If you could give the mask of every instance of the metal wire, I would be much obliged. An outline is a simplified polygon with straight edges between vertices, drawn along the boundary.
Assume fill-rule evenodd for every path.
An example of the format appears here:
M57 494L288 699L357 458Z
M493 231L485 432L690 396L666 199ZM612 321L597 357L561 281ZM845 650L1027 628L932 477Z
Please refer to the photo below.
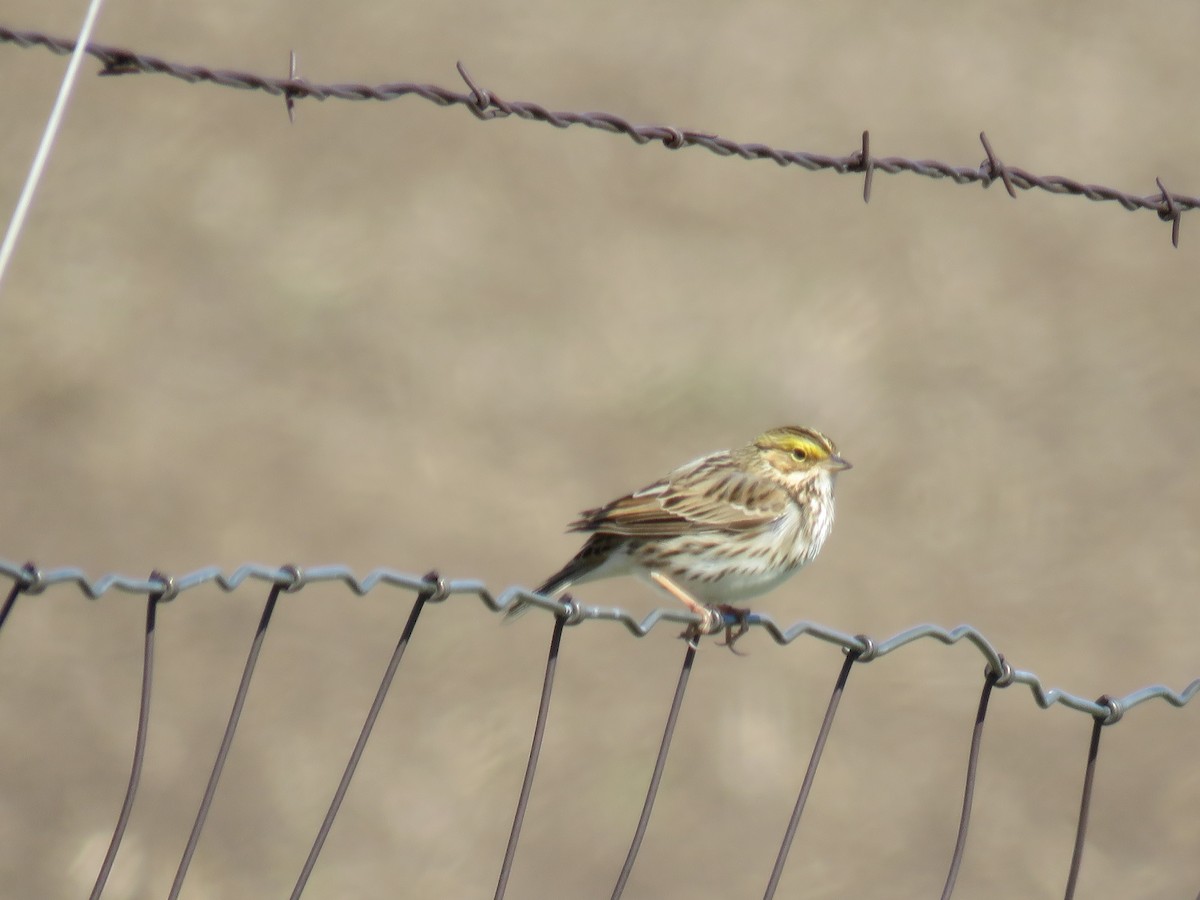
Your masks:
M143 673L133 758L128 785L112 838L91 893L88 900L99 900L105 887L129 821L137 788L139 784L144 760L148 729L152 680L157 606L166 596L165 592L150 594L147 604L143 660ZM152 573L151 580L160 580Z
M204 825L240 719L260 651L280 592L285 588L281 585L275 585L271 589L255 632L223 737L198 811L169 893L169 900L177 900L199 841L200 834Z
M495 900L503 900L506 891L525 814L528 803L544 737L563 629L568 619L564 616L558 616L555 621L551 637L542 690L531 747L514 817L494 896Z
M384 584L419 594L430 586L423 577L387 568L376 568L360 579L345 565L330 565L303 569L246 564L227 575L213 565L164 582L164 577L143 578L110 573L91 580L81 569L72 567L44 570L31 563L23 566L0 559L0 575L13 581L23 594L38 594L52 587L73 585L90 599L98 599L111 591L143 595L169 590L170 597L209 584L231 593L249 580L278 584L298 590L312 583L341 582L359 597ZM1012 671L1007 684L1022 683L1030 688L1035 701L1042 709L1058 705L1115 723L1126 711L1152 700L1161 700L1175 707L1184 707L1200 692L1200 677L1178 691L1161 684L1148 685L1119 698L1106 697L1105 704L1058 688L1047 687L1035 673L1011 667L992 643L972 625L961 625L951 629L932 624L916 625L880 642L802 620L784 629L766 614L751 613L744 621L750 626L761 628L780 645L787 645L806 635L863 654L870 650L871 659L883 657L915 642L930 639L949 646L965 641L976 648L993 671ZM618 607L578 606L572 614L572 622L597 621L620 622L634 637L643 637L660 623L703 624L699 616L680 609L656 609L640 620ZM518 599L557 615L563 612L562 602L513 585L493 595L480 580L454 580L443 582L445 595L475 597L492 611L502 611Z
M1106 723L1105 718L1095 717L1090 739L1075 840L1064 899L1073 900L1080 870L1085 841L1101 732Z
M408 646L420 615L427 603L440 601L446 597L444 583L436 571L432 571L423 578L427 589L418 594L386 670L336 791L290 896L291 900L297 900L303 892L339 810L400 663Z
M985 682L982 691L972 732L972 738L969 753L962 811L951 863L940 900L950 900L957 878L966 846L969 823L972 809L978 762L984 723L992 690L1002 674L988 668L985 677Z
M806 805L832 724L852 666L860 659L860 652L850 649L840 670L820 729L818 733L805 775L764 894L764 900L771 900L775 895L801 816Z
M71 57L61 82L57 95L6 230L0 242L0 284L4 281L7 269L50 154L58 134L68 101L75 85L84 54L103 0L90 0L80 30L76 46L84 45L81 52L75 52L72 47Z
M3 604L0 608L0 629L2 629L15 604L16 601L21 592L21 586L19 582L13 584L9 591Z
M575 125L627 136L637 144L657 143L674 150L695 146L718 155L751 160L770 160L780 166L795 166L808 171L831 170L839 174L863 174L864 180L863 200L869 202L876 170L892 175L905 172L933 179L947 179L959 185L980 184L986 188L998 179L1014 199L1018 189L1079 196L1095 201L1113 202L1130 211L1146 210L1171 223L1172 244L1178 246L1181 213L1200 207L1200 198L1171 192L1156 178L1157 191L1145 196L1057 175L1039 175L1001 161L984 132L979 135L986 158L976 166L959 166L935 160L872 156L868 131L863 132L860 148L843 155L785 150L757 142L739 142L705 131L689 130L662 124L637 125L614 113L551 111L536 102L502 100L496 93L480 87L460 62L457 69L469 90L465 93L432 84L402 82L374 85L349 83L321 85L295 76L294 60L287 79L178 63L120 48L89 43L85 51L103 63L102 76L144 73L162 74L191 83L206 82L225 87L260 91L285 98L290 118L295 101L301 98L388 101L411 95L443 107L461 105L480 120L514 117L564 128ZM11 43L23 48L42 47L60 55L72 52L75 43L69 39L0 26L0 43Z
M623 893L640 849L656 799L676 725L698 646L696 640L689 640L673 697L659 750L643 806L630 847L611 896L611 900L619 900Z

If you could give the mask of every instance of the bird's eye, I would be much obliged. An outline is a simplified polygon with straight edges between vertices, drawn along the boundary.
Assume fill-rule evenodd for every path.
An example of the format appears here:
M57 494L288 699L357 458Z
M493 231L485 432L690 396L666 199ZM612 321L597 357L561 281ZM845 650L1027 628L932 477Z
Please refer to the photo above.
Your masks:
M796 448L791 451L792 457L797 461L803 462L807 460L809 456L808 452L801 448Z

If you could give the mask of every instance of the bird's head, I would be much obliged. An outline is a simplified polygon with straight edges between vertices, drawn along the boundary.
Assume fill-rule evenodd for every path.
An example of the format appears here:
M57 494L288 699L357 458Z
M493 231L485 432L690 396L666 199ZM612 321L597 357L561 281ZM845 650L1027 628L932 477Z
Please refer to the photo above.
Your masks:
M809 482L815 478L824 477L831 478L841 471L851 468L851 464L839 455L836 447L830 439L816 430L798 426L785 426L766 431L745 449L769 468L777 476L794 485Z

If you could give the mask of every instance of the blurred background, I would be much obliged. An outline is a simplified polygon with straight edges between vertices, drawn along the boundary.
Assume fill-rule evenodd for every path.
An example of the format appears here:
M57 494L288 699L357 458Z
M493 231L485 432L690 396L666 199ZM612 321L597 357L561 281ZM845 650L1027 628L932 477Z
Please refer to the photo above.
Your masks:
M803 618L880 637L921 622L977 625L1020 667L1087 697L1195 678L1200 568L1199 221L1186 215L1178 252L1155 216L1070 198L877 174L871 205L861 202L862 179L635 144L620 136L511 120L486 123L412 99L385 104L300 101L291 127L280 99L149 76L101 79L88 61L1 297L0 558L138 575L248 562L380 566L530 586L559 566L579 544L562 530L578 511L779 423L805 423L829 433L856 467L839 482L839 524L818 563L754 606L786 623ZM1200 29L1200 7L1187 2L970 5L770 2L441 3L405 8L373 1L107 2L94 39L185 62L284 76L292 47L302 76L320 82L432 81L460 91L456 60L498 95L840 155L871 129L873 153L978 163L983 128L1006 163L1131 190L1200 193L1200 135L1189 117L1200 59L1169 39ZM535 613L506 628L479 603L461 598L426 610L306 897L491 897L528 749L551 617ZM0 881L9 897L81 897L92 887L125 789L136 722L144 601L118 593L93 602L63 588L19 603L0 637ZM361 599L334 585L282 597L184 897L272 897L290 892L408 612L412 596L383 588ZM854 671L784 877L781 896L907 898L937 895L950 858L983 662L972 649L923 643ZM760 897L842 656L812 639L782 649L755 632L740 659L707 643L699 654L658 806L626 897ZM608 897L636 822L683 650L671 627L635 641L619 626L593 622L566 633L548 736L509 891L511 898ZM231 595L200 589L161 610L147 766L107 897L162 898L172 883L266 593L257 585ZM1019 686L993 695L959 897L1059 897L1066 880L1091 719L1060 707L1043 712ZM1200 883L1196 709L1151 703L1105 730L1079 896L1193 898ZM66 64L64 57L0 46L0 208L8 219ZM6 0L2 23L73 37L86 4ZM646 612L665 602L632 580L581 589L582 601Z

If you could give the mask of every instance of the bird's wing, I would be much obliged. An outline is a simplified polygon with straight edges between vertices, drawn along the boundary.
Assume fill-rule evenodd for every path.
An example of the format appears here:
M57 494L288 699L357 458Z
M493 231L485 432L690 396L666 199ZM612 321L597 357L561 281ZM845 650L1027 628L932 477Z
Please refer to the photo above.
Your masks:
M785 489L759 477L729 466L729 453L722 451L693 461L654 483L596 509L586 510L570 527L571 531L594 532L634 537L667 537L722 530L747 530L765 526L785 514L790 498Z

